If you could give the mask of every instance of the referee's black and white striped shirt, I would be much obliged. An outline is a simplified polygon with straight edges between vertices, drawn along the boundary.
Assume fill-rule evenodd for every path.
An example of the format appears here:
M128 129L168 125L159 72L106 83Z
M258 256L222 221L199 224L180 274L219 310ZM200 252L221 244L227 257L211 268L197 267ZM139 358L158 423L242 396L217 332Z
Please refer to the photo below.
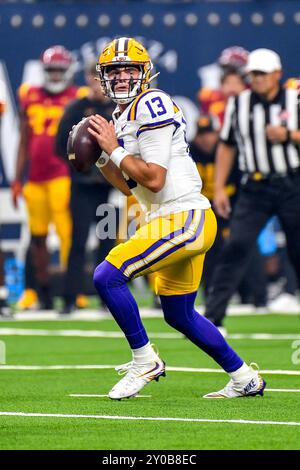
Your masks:
M220 135L220 140L226 144L233 145L237 144L239 152L239 166L241 171L245 173L252 174L258 172L264 175L277 174L283 175L295 171L300 168L300 146L290 141L278 144L272 144L266 137L266 126L269 124L276 126L285 126L291 131L299 129L300 121L300 115L299 96L297 90L281 88L276 97L270 102L265 101L256 94L250 90L245 90L237 97L230 98L226 107L224 123Z

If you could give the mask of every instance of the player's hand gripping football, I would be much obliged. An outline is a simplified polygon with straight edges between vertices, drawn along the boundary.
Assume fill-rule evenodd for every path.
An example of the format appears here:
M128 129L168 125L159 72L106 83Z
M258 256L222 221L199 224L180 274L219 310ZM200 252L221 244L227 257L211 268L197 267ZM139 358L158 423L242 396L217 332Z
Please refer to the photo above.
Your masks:
M112 121L109 122L98 114L89 117L89 123L91 127L88 128L89 133L95 137L100 147L109 155L116 149L119 145L115 132L114 125Z

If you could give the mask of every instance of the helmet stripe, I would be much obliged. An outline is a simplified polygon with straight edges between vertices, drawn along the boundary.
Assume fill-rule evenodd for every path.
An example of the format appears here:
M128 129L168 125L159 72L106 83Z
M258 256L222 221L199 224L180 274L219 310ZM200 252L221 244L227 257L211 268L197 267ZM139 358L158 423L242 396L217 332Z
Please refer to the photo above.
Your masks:
M130 39L126 38L124 46L124 52L126 56L128 53L128 48L129 40Z
M119 54L119 39L116 39L115 46L115 55L118 56Z
M122 37L124 38L118 38L118 53L117 51L116 56L120 57L124 57L126 55L124 54L125 48L125 43L127 38Z

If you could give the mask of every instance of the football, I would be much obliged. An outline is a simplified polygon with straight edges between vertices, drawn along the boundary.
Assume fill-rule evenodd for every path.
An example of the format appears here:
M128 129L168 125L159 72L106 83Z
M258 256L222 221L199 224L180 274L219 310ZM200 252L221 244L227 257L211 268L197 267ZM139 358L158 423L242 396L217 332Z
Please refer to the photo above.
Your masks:
M101 148L94 137L88 132L89 122L89 118L84 118L73 128L69 135L67 146L68 159L75 169L80 172L84 172L89 170L96 162L99 158L102 152Z

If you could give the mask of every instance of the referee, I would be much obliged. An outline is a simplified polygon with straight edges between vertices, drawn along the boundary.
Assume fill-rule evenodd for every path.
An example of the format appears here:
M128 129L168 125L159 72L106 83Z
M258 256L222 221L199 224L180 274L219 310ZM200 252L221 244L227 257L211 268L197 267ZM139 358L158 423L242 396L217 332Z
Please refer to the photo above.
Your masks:
M249 54L247 69L252 89L243 91L238 97L230 99L226 108L224 124L220 136L220 142L217 149L214 205L218 214L223 217L228 217L231 210L229 200L225 190L226 182L236 154L234 149L238 146L239 166L242 173L240 192L230 222L230 235L223 249L219 265L215 269L207 300L205 316L217 326L222 326L228 303L251 260L251 254L258 235L269 219L276 214L280 221L286 236L289 256L297 274L299 285L300 273L300 134L299 128L300 111L298 91L290 89L284 89L280 84L282 69L280 57L274 51L266 49L258 49Z

